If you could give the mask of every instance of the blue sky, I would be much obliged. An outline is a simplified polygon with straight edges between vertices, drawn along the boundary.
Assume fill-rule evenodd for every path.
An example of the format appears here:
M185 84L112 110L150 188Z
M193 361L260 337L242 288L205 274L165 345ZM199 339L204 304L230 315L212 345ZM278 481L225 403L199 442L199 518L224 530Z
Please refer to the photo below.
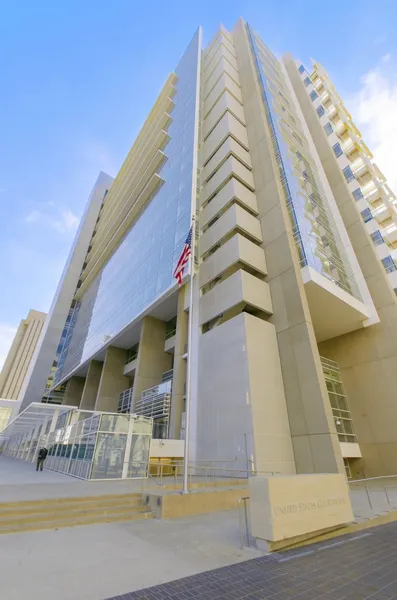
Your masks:
M314 1L217 0L194 2L175 0L171 2L122 0L35 0L3 0L0 7L0 218L2 223L0 277L0 367L19 321L31 308L46 311L49 306L80 216L92 185L100 169L115 175L168 74L173 69L198 25L203 25L205 43L210 40L220 22L230 29L241 15L254 26L270 48L279 55L288 50L308 64L311 55L324 65L360 126L379 165L397 189L397 163L389 157L397 135L397 41L396 37L397 3L393 0L351 0L342 6Z

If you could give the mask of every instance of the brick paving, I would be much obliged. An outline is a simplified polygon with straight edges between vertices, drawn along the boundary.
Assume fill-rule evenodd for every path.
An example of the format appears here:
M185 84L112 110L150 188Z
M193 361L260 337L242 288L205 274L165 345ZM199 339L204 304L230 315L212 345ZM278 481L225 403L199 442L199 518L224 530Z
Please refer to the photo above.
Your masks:
M107 600L308 600L397 600L397 522L291 551L265 556L237 564L209 571L153 587L131 592Z

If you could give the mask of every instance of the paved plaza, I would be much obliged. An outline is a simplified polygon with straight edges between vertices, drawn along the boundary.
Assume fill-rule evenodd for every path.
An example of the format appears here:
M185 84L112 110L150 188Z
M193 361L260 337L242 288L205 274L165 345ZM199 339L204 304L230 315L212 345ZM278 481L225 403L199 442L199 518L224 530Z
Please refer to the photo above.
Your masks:
M141 600L237 600L397 600L397 522L359 532L293 551L266 556L255 548L240 550L239 543L238 513L235 510L174 520L151 520L102 524L56 530L0 535L1 599L8 600L102 600L106 599ZM0 501L47 498L50 505L52 497L125 492L130 487L133 493L138 482L84 482L49 471L37 474L33 465L0 456ZM370 502L379 514L386 508L379 484L370 491ZM368 494L357 489L353 499L358 508L368 509L365 504ZM388 489L387 498L392 502L394 489Z
M108 600L296 600L395 600L397 596L397 523L391 523L359 534L344 536L335 540L310 546L300 550L265 556L222 568L216 569L144 590L134 591Z

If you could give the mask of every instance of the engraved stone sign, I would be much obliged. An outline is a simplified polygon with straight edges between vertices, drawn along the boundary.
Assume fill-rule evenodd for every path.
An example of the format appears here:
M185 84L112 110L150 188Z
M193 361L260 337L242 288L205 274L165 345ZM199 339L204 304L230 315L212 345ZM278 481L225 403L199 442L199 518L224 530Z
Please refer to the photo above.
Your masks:
M251 529L253 537L272 542L291 538L349 523L353 518L348 487L344 475L336 474L313 474L309 475L298 475L267 477L252 477L249 482L250 494Z

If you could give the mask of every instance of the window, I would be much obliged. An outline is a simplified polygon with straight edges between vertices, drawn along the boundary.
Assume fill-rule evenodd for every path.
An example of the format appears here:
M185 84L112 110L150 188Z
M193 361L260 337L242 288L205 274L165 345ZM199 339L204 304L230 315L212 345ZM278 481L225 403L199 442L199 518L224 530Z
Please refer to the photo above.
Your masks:
M321 105L319 106L318 106L316 110L318 115L320 118L325 114L325 110L323 106Z
M343 173L345 177L347 182L349 182L353 180L355 178L351 169L349 165L348 167L347 167L343 169Z
M304 73L305 69L303 65L300 65L298 71L299 69L299 73L301 74Z
M328 122L324 125L324 129L327 135L329 136L333 131L333 130L332 126L330 122Z
M303 82L307 88L311 83L311 81L309 77L305 77L305 78Z
M364 197L360 188L358 188L353 191L353 196L356 201L357 201L363 198Z
M382 259L382 262L385 269L387 273L397 270L397 267L392 257L389 255Z
M383 237L379 230L377 230L372 233L371 232L371 237L375 245L379 245L383 243L384 241Z
M310 97L313 102L316 98L318 98L318 95L316 91L314 90L310 93Z
M371 211L368 207L361 212L361 215L365 223L366 223L373 219L373 216Z
M336 156L336 157L340 157L343 153L342 149L339 142L333 146L333 150Z

